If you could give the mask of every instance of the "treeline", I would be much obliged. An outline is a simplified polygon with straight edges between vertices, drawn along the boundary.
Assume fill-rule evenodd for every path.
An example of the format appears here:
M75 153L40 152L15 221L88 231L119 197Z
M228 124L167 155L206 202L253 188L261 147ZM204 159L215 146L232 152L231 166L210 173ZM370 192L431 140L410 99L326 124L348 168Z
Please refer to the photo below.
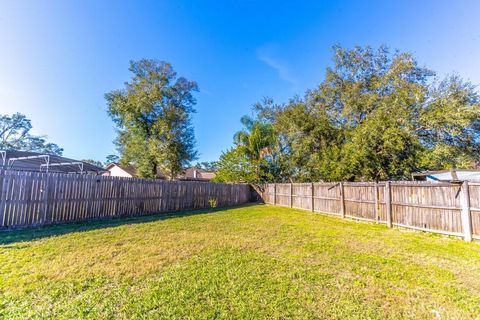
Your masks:
M436 170L452 168L472 168L480 158L480 112L479 97L475 86L454 74L439 81L433 71L420 65L410 53L392 52L387 48L356 47L352 50L334 46L333 67L327 68L324 80L315 88L306 92L303 97L296 97L284 104L277 104L267 98L253 106L255 116L242 118L244 129L235 135L233 147L223 153L218 163L217 181L244 182L292 181L346 181L409 179L412 172L423 170Z
M44 153L61 156L64 150L56 144L48 141L46 136L33 135L31 132L32 128L31 120L24 115L18 112L11 115L5 114L0 114L0 150L8 150L10 149Z

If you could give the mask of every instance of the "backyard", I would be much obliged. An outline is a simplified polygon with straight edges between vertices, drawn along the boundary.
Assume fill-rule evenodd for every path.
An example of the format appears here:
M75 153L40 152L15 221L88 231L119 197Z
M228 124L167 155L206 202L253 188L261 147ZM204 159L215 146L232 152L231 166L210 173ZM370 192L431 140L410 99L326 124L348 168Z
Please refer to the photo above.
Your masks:
M250 319L267 318L382 319L386 318L469 319L480 316L480 245L453 238L398 229L389 229L382 225L363 223L293 209L261 205L246 205L241 207L208 210L46 227L38 229L0 233L0 318L10 319L39 318L197 318L201 319L224 318L239 318Z

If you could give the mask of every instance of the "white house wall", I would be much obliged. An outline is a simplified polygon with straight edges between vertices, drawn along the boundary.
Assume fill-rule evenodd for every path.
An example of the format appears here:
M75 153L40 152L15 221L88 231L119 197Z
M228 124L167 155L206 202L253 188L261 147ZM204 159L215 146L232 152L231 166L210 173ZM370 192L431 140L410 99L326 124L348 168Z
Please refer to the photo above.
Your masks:
M127 177L131 177L133 176L119 167L117 166L113 166L113 167L109 169L110 173L110 176Z

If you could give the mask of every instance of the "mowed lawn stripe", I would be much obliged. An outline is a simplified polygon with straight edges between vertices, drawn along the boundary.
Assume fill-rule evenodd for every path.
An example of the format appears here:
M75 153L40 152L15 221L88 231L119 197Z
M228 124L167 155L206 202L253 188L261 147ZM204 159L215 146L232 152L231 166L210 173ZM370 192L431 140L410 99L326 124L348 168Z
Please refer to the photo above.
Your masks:
M476 243L466 243L460 240L431 234L387 228L381 225L362 223L292 209L260 205L191 213L86 223L4 233L0 234L0 317L11 319L36 318L193 318L197 319L230 318L254 319L263 318L316 318L337 319L434 318L469 319L480 315L480 246Z

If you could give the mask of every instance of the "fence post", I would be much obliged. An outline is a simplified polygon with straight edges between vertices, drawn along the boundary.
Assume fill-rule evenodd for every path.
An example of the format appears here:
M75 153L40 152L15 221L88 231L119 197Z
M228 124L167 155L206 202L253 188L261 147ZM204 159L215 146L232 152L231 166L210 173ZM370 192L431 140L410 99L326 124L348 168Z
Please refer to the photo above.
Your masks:
M340 185L340 189L341 203L341 212L342 218L345 218L346 213L345 212L345 201L344 190L344 186L343 182L340 182L339 187Z
M387 225L390 229L392 226L392 210L391 191L391 185L390 181L386 181L385 186L386 213L387 219Z
M294 207L293 206L293 184L291 181L290 186L290 208Z
M379 195L378 188L378 184L375 180L374 185L374 198L375 206L374 210L375 214L375 220L377 224L379 221Z
M468 181L463 181L461 188L461 215L462 227L464 235L464 240L468 242L472 242L472 225L470 207L470 201Z
M2 170L4 171L0 171L0 172L3 176L2 185L0 195L0 227L5 227L4 223L6 212L7 191L7 189L9 185L9 175L7 175L7 170Z
M274 183L273 186L273 205L276 205L276 183Z
M44 186L42 197L43 197L42 202L42 219L40 223L42 224L46 224L50 222L51 218L49 218L48 206L49 196L49 175L47 174L42 174L44 181L45 179Z
M311 211L314 212L314 183L311 183Z

